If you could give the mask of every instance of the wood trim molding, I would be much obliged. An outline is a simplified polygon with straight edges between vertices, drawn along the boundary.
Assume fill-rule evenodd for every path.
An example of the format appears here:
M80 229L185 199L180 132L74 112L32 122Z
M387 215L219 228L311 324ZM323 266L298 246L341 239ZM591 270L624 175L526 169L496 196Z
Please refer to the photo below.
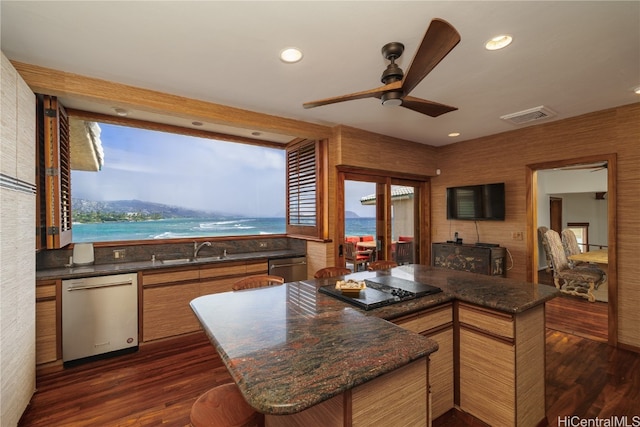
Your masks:
M72 97L111 106L115 103L125 108L136 109L148 112L248 129L314 139L331 138L333 128L315 124L241 109L141 88L24 63L12 61L14 67L34 92L61 97Z
M618 295L617 262L617 153L587 156L567 159L553 160L526 165L527 217L526 229L533 231L527 234L527 268L526 273L527 281L534 281L537 277L533 276L538 264L537 255L537 249L535 245L534 237L537 226L537 199L535 173L539 170L550 169L582 164L588 164L606 161L608 165L607 169L608 231L608 343L613 346L618 346Z

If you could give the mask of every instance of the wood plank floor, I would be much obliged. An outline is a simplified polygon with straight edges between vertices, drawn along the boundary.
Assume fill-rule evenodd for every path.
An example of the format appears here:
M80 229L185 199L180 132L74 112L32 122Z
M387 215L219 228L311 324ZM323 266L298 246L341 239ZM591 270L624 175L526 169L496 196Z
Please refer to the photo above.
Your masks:
M545 318L545 323L547 328L576 335L590 339L603 342L607 342L608 338L608 304L603 302L590 302L585 299L571 296L562 295L551 300L546 303Z
M215 386L231 380L229 374L204 334L194 334L165 342L144 346L136 353L74 367L62 370L58 367L38 371L37 391L18 426L75 426L188 426L190 406L200 394ZM577 415L584 418L640 415L640 354L612 348L604 343L547 328L546 345L546 402L549 425L558 426L558 417ZM455 417L437 420L436 426L479 426Z

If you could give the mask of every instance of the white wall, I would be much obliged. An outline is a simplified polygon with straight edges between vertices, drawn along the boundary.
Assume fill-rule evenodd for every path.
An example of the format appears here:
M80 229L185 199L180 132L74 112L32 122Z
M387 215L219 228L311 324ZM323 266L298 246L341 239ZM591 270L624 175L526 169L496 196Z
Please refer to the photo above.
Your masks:
M568 222L589 222L589 243L607 245L608 237L608 200L595 200L595 192L607 192L607 169L595 171L591 169L584 170L553 170L537 171L537 227L543 225L549 227L550 221L550 197L558 197L563 199L563 221L562 228L565 228ZM546 259L540 244L538 250L539 268L544 268L546 264Z

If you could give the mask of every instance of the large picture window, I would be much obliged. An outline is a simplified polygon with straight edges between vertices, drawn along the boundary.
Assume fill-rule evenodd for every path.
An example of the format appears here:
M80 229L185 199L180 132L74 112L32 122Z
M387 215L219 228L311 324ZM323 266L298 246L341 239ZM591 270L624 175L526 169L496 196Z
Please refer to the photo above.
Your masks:
M285 150L254 145L222 141L110 124L99 123L100 137L104 160L99 171L71 170L73 242L94 242L249 235L282 234L286 232L285 219Z

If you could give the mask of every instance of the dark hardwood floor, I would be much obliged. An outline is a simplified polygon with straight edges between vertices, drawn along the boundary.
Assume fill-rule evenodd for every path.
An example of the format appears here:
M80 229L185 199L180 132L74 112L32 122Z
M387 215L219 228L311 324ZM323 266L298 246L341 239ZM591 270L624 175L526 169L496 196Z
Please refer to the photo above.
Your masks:
M24 426L93 426L188 426L190 407L196 398L210 388L231 380L229 374L204 334L196 334L145 346L136 353L64 369L57 367L38 370L37 390L19 425ZM602 342L587 339L547 328L546 343L546 402L549 425L558 426L558 417L575 416L586 418L620 416L640 416L640 354L613 348ZM445 419L440 419L433 425L476 427L480 424L452 415Z
M545 319L547 328L576 335L590 339L603 342L607 342L608 338L608 304L605 302L592 302L580 297L568 295L562 295L551 300L546 303L546 315ZM538 272L538 283L554 287L552 275L542 270Z

